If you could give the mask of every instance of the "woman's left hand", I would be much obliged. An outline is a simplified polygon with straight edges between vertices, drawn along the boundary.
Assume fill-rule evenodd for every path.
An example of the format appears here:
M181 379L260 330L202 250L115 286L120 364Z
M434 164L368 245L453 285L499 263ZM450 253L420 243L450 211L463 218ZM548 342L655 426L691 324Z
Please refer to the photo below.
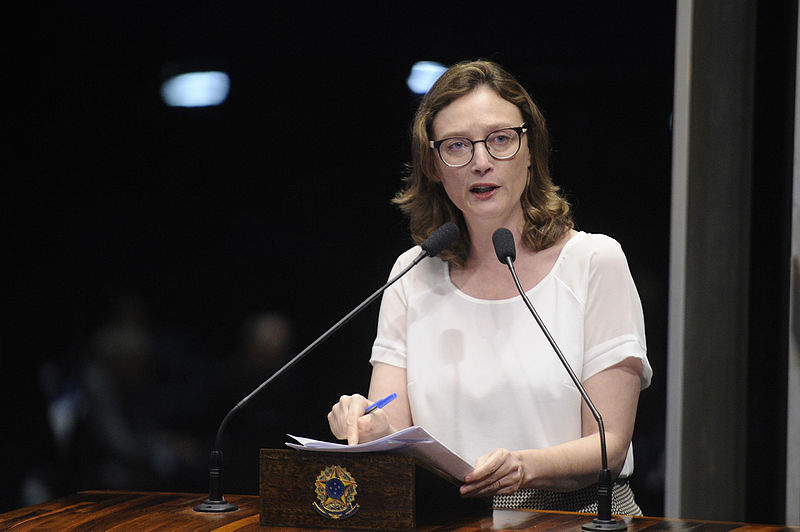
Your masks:
M477 459L475 469L466 476L465 482L460 489L461 495L465 497L478 497L514 494L523 484L525 476L525 468L523 462L517 453L499 448Z

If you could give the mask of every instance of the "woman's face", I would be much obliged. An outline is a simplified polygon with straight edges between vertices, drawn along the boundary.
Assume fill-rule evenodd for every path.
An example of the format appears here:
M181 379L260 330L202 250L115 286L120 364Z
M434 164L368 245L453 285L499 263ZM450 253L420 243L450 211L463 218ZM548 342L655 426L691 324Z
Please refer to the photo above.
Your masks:
M484 142L474 143L474 154L472 160L464 166L456 168L445 165L438 154L434 154L437 174L449 198L462 212L468 225L488 223L494 227L522 227L523 215L520 199L527 182L527 174L531 161L526 139L523 134L517 154L509 159L499 160L492 157L487 151ZM452 102L441 110L433 120L432 127L435 140L453 137L465 137L474 141L484 139L491 133L499 129L519 126L523 124L522 114L517 106L501 97L489 87L481 86Z

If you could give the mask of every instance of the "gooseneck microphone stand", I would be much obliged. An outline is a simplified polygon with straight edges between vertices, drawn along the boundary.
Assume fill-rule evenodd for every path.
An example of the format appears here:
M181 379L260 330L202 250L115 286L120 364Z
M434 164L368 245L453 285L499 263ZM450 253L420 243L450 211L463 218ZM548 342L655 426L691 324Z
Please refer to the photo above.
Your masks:
M219 426L210 458L209 471L209 497L194 507L194 511L215 513L233 511L237 510L238 506L229 502L224 498L222 489L223 477L223 455L221 451L221 438L224 430L231 417L271 383L275 379L287 371L314 349L381 295L387 288L399 279L425 258L435 256L448 247L458 238L459 230L455 223L449 222L439 227L425 241L420 244L422 251L410 264L341 319L318 338L261 384L229 411L225 416Z
M608 465L605 432L602 418L570 365L525 293L521 285L513 265L515 258L515 248L513 236L508 229L500 228L493 235L493 243L499 260L508 266L518 291L542 331L563 365L595 419L599 430L601 449L601 468L598 484L598 515L591 523L587 523L582 526L582 530L593 531L606 531L627 530L627 526L624 521L613 519L611 512L613 487L611 474Z

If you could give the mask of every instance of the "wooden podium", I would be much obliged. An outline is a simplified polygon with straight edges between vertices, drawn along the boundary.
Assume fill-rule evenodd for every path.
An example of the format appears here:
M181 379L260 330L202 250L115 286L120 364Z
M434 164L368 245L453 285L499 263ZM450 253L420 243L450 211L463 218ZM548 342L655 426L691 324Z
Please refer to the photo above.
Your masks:
M240 507L236 511L218 514L194 512L193 507L208 495L201 493L127 492L113 491L84 491L58 499L0 514L0 530L29 531L52 530L134 530L138 532L173 530L190 530L194 532L248 532L252 531L277 532L319 530L310 528L265 526L259 523L259 497L252 495L230 495L229 499ZM513 521L505 518L500 520L489 511L477 518L457 517L437 525L417 524L417 532L468 532L510 530L517 532L556 531L578 531L591 515L575 513L524 511L504 511L513 516ZM655 518L651 517L625 517L629 532L663 530L678 530L714 532L799 531L798 527ZM346 529L346 519L343 523L328 525L327 530Z
M421 521L432 525L433 521L448 522L454 516L464 517L486 515L490 510L490 499L462 499L458 494L457 486L417 462L414 458L399 454L369 453L335 453L261 449L260 458L260 525L265 526L366 529L392 531L415 530Z

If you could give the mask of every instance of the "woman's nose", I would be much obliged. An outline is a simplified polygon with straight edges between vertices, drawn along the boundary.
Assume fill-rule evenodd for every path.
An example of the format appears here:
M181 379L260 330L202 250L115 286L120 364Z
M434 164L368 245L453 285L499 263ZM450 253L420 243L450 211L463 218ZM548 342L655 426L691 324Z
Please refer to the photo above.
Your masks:
M473 148L474 152L472 162L474 169L484 171L490 167L492 158L487 149L484 141L474 142Z

